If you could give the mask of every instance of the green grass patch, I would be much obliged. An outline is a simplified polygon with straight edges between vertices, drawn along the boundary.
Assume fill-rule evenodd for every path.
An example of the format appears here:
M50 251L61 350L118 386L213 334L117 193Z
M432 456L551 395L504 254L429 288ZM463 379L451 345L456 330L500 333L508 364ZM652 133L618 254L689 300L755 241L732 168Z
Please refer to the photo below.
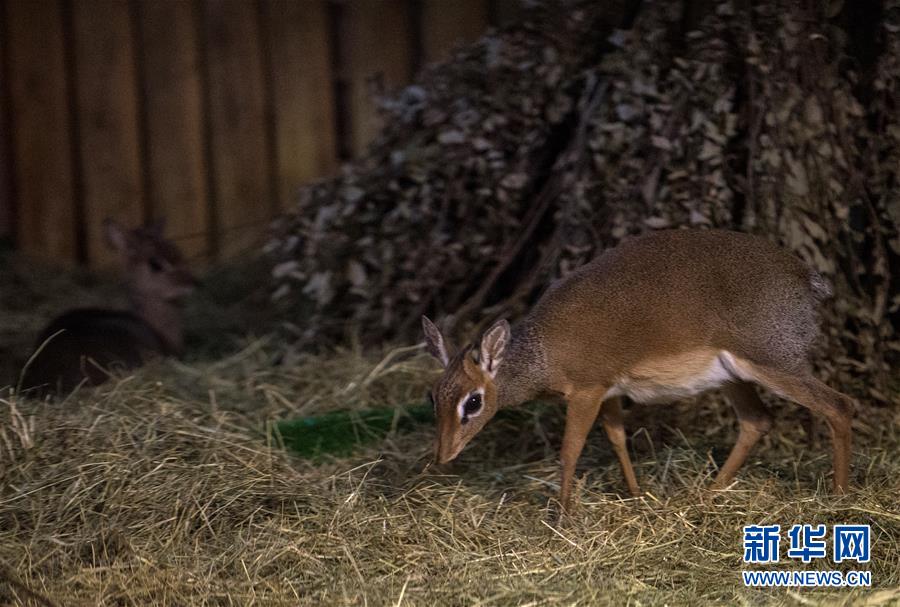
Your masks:
M423 426L433 428L436 421L430 404L417 403L398 407L385 407L357 410L337 410L318 415L279 421L274 424L274 433L289 451L302 457L317 460L323 456L344 457L351 455L361 447L379 442L391 435L408 433ZM515 428L519 431L526 420L550 411L552 406L543 402L537 401L518 408L499 411L492 421L492 425L501 424Z
M434 415L429 404L415 404L406 406L347 411L333 411L319 415L277 422L274 429L285 447L295 454L308 458L315 459L325 456L344 457L351 454L359 447L382 440L392 433L406 433L423 424L434 425Z

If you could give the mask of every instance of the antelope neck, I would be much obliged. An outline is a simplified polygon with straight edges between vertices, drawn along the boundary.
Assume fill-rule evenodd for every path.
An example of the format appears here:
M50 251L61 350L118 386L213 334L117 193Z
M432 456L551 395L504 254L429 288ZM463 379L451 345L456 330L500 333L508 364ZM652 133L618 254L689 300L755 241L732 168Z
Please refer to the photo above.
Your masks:
M135 313L155 331L172 354L180 354L183 347L182 312L180 307L177 303L160 299L133 300L132 306Z
M511 341L506 350L494 381L496 388L499 408L514 406L535 398L547 390L547 368L544 352L539 335L533 326L524 325L513 331Z

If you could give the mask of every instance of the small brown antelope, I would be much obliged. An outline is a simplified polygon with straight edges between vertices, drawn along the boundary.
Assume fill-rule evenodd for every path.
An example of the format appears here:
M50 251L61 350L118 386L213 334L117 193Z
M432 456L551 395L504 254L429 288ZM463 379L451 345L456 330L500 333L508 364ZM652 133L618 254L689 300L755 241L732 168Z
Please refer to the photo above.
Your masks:
M848 488L853 402L811 375L810 352L818 335L817 304L831 293L823 279L792 255L761 238L731 231L661 231L626 240L552 286L513 332L505 319L495 323L485 332L478 347L469 346L452 356L439 330L427 317L422 318L428 351L445 366L431 393L437 420L436 458L441 464L452 460L499 410L544 395L562 396L568 406L561 454L562 474L559 503L568 509L576 462L598 413L617 456L631 494L640 492L628 453L619 395L641 402L671 401L722 386L737 414L740 426L738 439L715 480L715 488L729 484L755 444L772 427L772 417L752 386L753 382L824 416L830 428L834 453L834 489L840 493Z
M105 235L109 245L122 255L125 262L125 273L131 305L131 311L96 308L78 309L67 312L52 321L40 334L35 351L23 370L21 386L32 394L56 393L63 394L70 392L81 383L96 385L105 381L112 371L130 370L139 367L152 357L177 355L181 352L183 339L181 302L194 288L196 280L186 267L181 253L175 245L163 237L163 225L161 221L147 227L128 230L108 218L104 223Z

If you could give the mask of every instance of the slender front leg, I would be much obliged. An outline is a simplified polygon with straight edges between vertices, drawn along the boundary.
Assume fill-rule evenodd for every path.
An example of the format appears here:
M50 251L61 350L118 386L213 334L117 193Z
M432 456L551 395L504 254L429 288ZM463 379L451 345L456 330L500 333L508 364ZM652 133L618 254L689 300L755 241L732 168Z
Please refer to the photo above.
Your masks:
M570 510L571 492L576 464L584 445L586 438L592 427L600 410L603 395L606 390L594 390L574 393L567 398L567 409L565 429L561 451L561 466L562 470L559 501L564 512Z
M628 489L632 496L637 497L641 494L627 449L621 402L621 398L617 397L609 400L602 405L601 412L601 420L608 437L618 458Z

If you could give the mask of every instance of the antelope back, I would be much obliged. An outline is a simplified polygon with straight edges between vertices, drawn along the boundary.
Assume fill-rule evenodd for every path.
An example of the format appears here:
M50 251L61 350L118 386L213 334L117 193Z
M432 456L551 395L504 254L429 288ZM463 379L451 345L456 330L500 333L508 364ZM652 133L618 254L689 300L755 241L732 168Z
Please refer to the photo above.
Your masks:
M627 240L571 274L549 289L529 315L538 326L554 370L565 375L565 380L581 386L613 381L624 372L648 362L676 360L678 367L693 364L690 359L721 351L784 369L798 369L808 364L810 352L819 335L817 307L828 291L822 279L794 255L761 238L740 233L710 230L688 230L653 233Z

